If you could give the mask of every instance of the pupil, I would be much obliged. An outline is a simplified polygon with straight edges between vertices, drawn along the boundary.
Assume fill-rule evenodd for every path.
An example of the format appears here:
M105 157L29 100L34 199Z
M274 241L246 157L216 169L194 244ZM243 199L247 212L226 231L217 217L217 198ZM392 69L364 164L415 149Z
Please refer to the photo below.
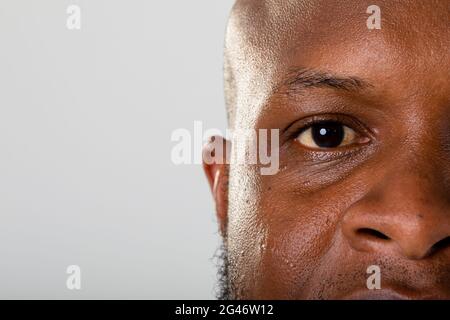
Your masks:
M344 136L344 129L342 124L337 122L331 121L325 121L312 125L311 130L312 128L312 135L313 139L317 146L324 148L334 148L339 146L343 142Z

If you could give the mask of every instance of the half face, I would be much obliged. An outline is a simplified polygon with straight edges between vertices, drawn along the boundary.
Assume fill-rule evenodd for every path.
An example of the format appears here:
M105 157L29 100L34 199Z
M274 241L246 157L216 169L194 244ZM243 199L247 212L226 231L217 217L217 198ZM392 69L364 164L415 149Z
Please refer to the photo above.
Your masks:
M218 192L228 192L228 208L218 210L219 221L225 226L232 297L249 299L450 298L450 9L449 1L377 1L382 17L381 29L368 30L366 22L370 15L366 11L373 1L314 1L314 6L304 1L237 1L228 30L227 44L236 78L236 128L280 129L279 172L274 175L261 175L259 166L229 165L229 189ZM381 270L381 290L369 290L367 268L374 265Z

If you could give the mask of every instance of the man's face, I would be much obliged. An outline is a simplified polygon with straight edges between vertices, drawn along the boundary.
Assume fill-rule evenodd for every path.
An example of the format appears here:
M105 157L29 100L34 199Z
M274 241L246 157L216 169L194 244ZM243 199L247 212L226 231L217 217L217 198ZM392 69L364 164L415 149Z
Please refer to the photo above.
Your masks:
M227 49L237 88L236 93L235 128L279 129L280 137L279 161L280 169L276 175L262 175L258 165L209 166L210 176L216 186L219 221L225 236L232 297L253 299L414 298L450 298L450 4L449 0L423 1L310 1L238 1L231 18L227 38ZM381 29L368 30L366 9L374 3L381 8ZM379 265L381 273L381 290L368 290L367 285L367 267ZM216 180L224 179L228 171L228 188Z

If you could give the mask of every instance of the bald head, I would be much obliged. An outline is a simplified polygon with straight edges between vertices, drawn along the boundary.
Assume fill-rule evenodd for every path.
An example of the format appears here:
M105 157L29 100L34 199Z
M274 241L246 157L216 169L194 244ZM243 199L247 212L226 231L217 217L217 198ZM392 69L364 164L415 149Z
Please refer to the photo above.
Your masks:
M293 68L302 67L306 68L315 67L330 71L332 64L325 58L332 56L341 63L345 63L337 71L344 73L353 72L352 60L357 59L360 64L371 65L385 61L388 56L402 55L402 59L409 58L411 65L416 63L410 53L413 46L426 55L435 50L448 51L448 37L441 38L441 33L446 34L449 27L449 6L446 0L419 1L415 0L394 1L388 0L376 1L382 11L383 28L379 30L368 30L366 22L370 15L367 11L374 1L286 0L237 0L231 13L226 34L225 49L225 84L226 102L230 125L234 124L235 113L244 119L251 120L245 115L249 112L253 114L264 104L283 77Z
M253 93L253 97L261 95L264 91L270 88L270 73L273 65L272 61L286 44L286 39L294 32L293 28L296 20L308 23L306 18L311 9L311 1L278 1L238 0L233 7L228 24L225 41L225 64L224 68L225 76L225 90L226 102L230 126L233 126L237 105L249 102L245 97L254 90L258 91Z

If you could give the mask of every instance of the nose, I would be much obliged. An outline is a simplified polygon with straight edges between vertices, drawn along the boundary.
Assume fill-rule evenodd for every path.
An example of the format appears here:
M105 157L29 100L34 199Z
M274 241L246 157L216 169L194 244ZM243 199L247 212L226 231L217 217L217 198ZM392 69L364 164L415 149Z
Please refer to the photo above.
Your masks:
M342 221L342 230L345 237L354 249L360 251L373 251L381 254L400 255L408 259L423 259L431 255L450 251L450 208L448 194L441 184L428 176L420 175L410 170L399 171L386 174L384 178L364 196L347 210ZM441 181L442 177L435 177Z

